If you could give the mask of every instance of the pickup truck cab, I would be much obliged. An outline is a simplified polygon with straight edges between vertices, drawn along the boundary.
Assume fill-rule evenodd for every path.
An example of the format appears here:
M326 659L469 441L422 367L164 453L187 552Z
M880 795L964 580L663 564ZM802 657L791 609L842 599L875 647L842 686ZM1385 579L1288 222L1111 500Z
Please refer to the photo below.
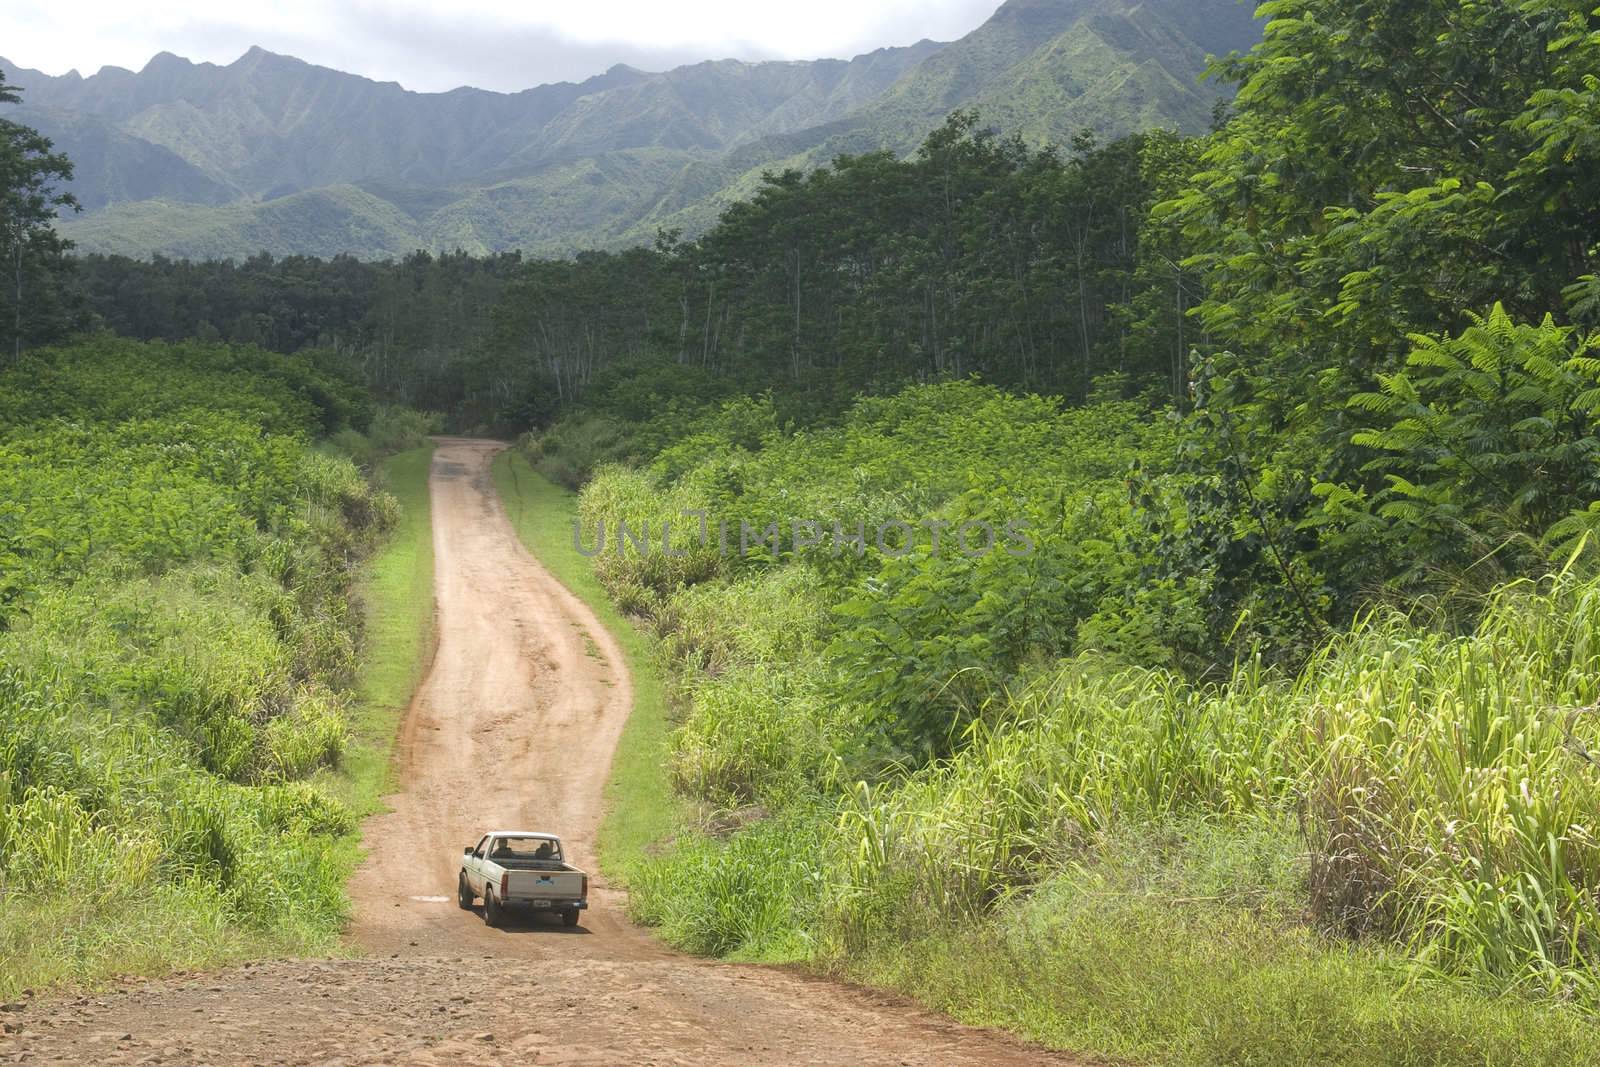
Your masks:
M458 905L463 909L471 909L477 897L483 897L485 923L491 927L502 926L509 909L520 908L559 913L566 926L577 926L580 912L587 908L588 875L564 861L560 839L554 834L525 831L492 831L464 850L458 882Z

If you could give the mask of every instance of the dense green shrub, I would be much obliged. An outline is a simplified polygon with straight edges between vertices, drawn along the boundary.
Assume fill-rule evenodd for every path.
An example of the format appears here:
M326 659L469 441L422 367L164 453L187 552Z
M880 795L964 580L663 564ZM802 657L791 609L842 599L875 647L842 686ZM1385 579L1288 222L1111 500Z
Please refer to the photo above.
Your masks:
M1376 944L1383 966L1469 986L1598 1004L1600 848L1591 835L1600 779L1586 754L1600 748L1594 720L1597 583L1576 572L1501 589L1466 626L1439 628L1437 613L1381 608L1292 665L1265 650L1196 680L1157 651L1211 611L1204 569L1164 584L1145 525L1159 513L1182 533L1208 489L1205 475L1173 472L1174 425L1120 402L1075 412L968 383L943 383L860 403L835 427L790 433L730 407L643 466L602 468L580 498L586 545L600 525L650 531L651 552L606 550L595 560L598 577L656 632L680 713L669 769L675 788L701 804L705 822L645 864L633 893L638 915L698 952L810 958L849 967L997 920L1069 871L1080 886L1110 873L1129 840L1173 826L1183 870L1152 868L1156 894L1214 903L1197 930L1260 929L1305 967L1318 937ZM916 550L901 555L868 542L862 554L793 542L791 519L1000 519L1023 515L1033 552L935 553L924 530ZM717 519L783 527L778 553L721 551ZM1488 434L1505 420L1477 408L1473 386L1441 379L1422 387ZM1257 860L1200 871L1196 857L1253 855ZM1395 451L1403 463L1437 463L1437 451ZM700 544L692 511L709 516L709 543ZM1542 432L1519 417L1508 439ZM666 522L678 556L661 551Z
M1169 424L1126 402L1067 412L1057 400L1013 396L969 381L911 388L893 397L863 399L835 427L784 433L765 399L736 401L705 417L647 467L603 467L581 494L581 535L596 558L596 572L623 608L651 619L671 659L713 677L693 690L677 770L681 782L720 800L754 798L817 776L788 757L827 744L829 755L860 773L951 751L963 728L1020 675L1080 646L1080 634L1104 611L1126 612L1123 593L1141 562L1120 543L1131 507L1126 479L1135 465L1159 472L1171 443ZM741 689L718 676L742 666L760 682ZM746 763L745 774L722 764L719 749ZM648 543L643 549L618 535L622 528ZM837 726L839 708L850 710L850 729Z
M354 668L356 634L347 596L355 564L394 517L394 501L373 492L350 463L312 450L311 436L360 416L360 397L304 361L217 346L151 346L99 338L35 355L0 378L0 556L0 899L0 966L0 991L31 975L91 974L119 960L171 960L229 943L317 944L334 935L345 913L345 854L335 840L353 828L348 811L303 779L340 761L347 735L341 690Z
M822 848L821 906L802 909L813 921L786 934L851 959L947 924L969 924L1076 864L1094 864L1108 837L1173 819L1203 820L1213 853L1262 819L1297 828L1306 859L1274 922L1294 924L1303 911L1327 933L1398 943L1422 972L1595 1004L1600 846L1589 828L1600 805L1600 778L1588 754L1600 748L1600 728L1592 714L1600 668L1600 583L1568 575L1505 590L1474 633L1457 638L1400 615L1370 619L1331 644L1295 677L1247 663L1220 687L1195 686L1163 670L1109 670L1089 657L1043 673L969 730L957 755L876 784L834 789L841 807ZM720 846L701 845L659 861L663 869L642 886L642 915L651 916L657 882L679 889L684 863L708 880L734 875L706 871L707 863L745 855L747 830ZM713 755L752 768L770 759L750 737L754 716ZM679 745L703 764L708 758L695 707ZM1208 876L1210 893L1251 905L1251 887Z
M370 422L364 432L349 427L331 434L328 441L332 447L362 467L370 470L377 462L388 456L423 446L430 435L442 432L444 420L441 415L421 412L408 408L383 405L374 409Z
M253 347L186 342L174 344L135 341L103 334L73 345L30 351L23 365L9 370L0 384L0 426L17 427L40 421L60 420L101 423L176 415L193 410L236 415L271 433L304 434L331 432L347 426L365 430L371 414L362 389L312 354L286 356Z
M699 834L679 842L672 863L647 866L631 899L635 919L659 927L670 940L692 951L710 955L741 955L783 959L807 958L813 949L808 940L822 892L827 823L816 813L794 809L781 817L759 821L747 831L725 841Z

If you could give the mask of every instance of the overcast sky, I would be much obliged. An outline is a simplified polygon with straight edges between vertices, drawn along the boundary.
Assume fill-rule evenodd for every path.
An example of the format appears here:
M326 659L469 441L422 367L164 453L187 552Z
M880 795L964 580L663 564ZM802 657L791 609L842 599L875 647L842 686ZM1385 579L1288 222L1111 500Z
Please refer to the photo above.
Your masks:
M75 69L86 75L108 64L138 70L157 52L169 51L197 61L230 63L252 45L418 90L437 91L468 84L507 92L553 81L581 79L621 62L652 71L715 57L745 59L847 57L888 45L906 45L923 38L951 40L978 26L1001 0L652 0L463 0L425 5L408 0L382 2L293 0L247 6L209 0L155 0L145 3L84 0L69 3L22 0L0 18L0 54L16 64L56 75Z

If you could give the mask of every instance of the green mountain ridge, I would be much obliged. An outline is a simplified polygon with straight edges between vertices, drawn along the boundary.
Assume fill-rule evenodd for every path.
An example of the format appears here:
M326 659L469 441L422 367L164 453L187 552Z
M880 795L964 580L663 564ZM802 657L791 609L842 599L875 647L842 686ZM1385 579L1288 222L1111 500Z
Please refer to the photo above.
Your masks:
M773 62L709 61L654 74L619 65L581 83L557 83L507 95L469 88L422 94L256 49L224 67L161 53L137 73L118 68L54 77L0 62L25 99L4 113L44 131L78 164L74 190L87 210L60 225L82 250L142 256L241 257L258 252L385 257L420 249L555 255L648 242L661 227L699 233L730 203L751 194L766 171L816 168L844 152L910 151L955 108L977 107L986 122L1038 144L1063 144L1084 128L1112 135L1155 126L1202 129L1221 90L1198 81L1207 56L1250 47L1260 36L1250 8L1231 0L1008 0L988 21L959 41L886 48L847 61Z

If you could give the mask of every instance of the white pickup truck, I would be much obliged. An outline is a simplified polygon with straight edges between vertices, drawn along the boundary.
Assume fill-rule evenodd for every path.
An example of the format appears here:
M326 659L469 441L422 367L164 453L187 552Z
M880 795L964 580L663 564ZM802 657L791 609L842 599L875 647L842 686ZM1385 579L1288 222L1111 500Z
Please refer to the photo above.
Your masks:
M475 844L464 849L458 883L458 905L463 909L471 909L477 896L483 898L485 923L494 928L503 925L508 909L519 907L559 913L566 926L577 926L580 911L587 908L588 875L564 861L560 839L553 834L522 831L494 831L486 834Z

